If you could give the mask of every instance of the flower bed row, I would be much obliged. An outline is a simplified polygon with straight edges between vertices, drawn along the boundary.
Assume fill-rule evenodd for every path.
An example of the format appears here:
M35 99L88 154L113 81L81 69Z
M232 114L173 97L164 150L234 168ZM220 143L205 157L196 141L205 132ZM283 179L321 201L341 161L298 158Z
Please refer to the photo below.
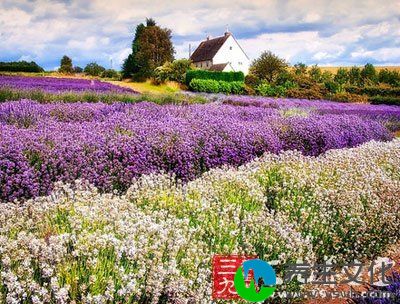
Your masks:
M76 92L91 91L101 93L107 93L111 92L118 93L134 93L133 90L97 80L70 78L42 77L12 76L8 76L0 75L0 87L7 87L22 90L41 90L45 92L57 93L60 92Z
M396 131L400 130L400 106L376 105L351 103L347 104L322 100L316 100L312 101L305 99L273 98L264 97L236 96L222 98L222 102L225 104L240 106L251 106L269 108L279 109L283 111L287 110L300 109L306 112L311 112L323 115L324 114L337 114L356 115L373 119L382 122L392 131Z
M131 105L118 103L113 105L80 103L70 104L40 104L30 101L4 103L0 105L0 200L5 201L48 194L56 181L70 182L80 178L86 179L104 191L117 190L123 192L129 187L135 177L145 174L162 171L175 174L177 178L187 181L197 177L211 168L223 165L241 165L267 151L277 153L283 150L297 150L307 155L318 155L330 149L356 146L370 140L389 140L392 136L380 123L353 115L321 115L313 114L306 117L285 114L275 109L266 109L258 107L238 107L226 105L160 106L150 103L142 103Z
M331 257L338 263L355 259L372 258L382 253L386 246L400 240L400 140L395 140L387 143L371 142L354 149L332 150L319 157L307 157L291 151L278 155L268 154L238 169L228 168L214 169L197 179L183 185L167 175L146 175L135 181L125 195L100 194L97 189L78 183L75 190L67 186L58 185L51 196L30 200L23 204L12 203L0 205L0 300L5 302L62 303L146 303L163 301L177 303L211 303L211 261L213 253L255 255L267 261L276 260L279 264L292 263L298 259L312 263Z

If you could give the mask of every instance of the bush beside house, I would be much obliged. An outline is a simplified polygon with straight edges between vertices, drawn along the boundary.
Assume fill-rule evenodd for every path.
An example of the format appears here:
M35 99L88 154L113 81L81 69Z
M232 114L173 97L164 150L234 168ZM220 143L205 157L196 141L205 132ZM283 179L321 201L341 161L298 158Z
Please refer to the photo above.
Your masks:
M219 81L211 79L199 79L195 78L190 81L189 87L191 90L199 92L214 93L236 94L240 94L244 93L245 85L244 87L244 82L236 81L231 82L223 81Z
M186 79L185 81L188 86L192 80L193 79L197 79L212 80L230 82L244 82L245 78L243 72L220 72L216 71L200 70L190 70L192 71L187 71L186 75Z

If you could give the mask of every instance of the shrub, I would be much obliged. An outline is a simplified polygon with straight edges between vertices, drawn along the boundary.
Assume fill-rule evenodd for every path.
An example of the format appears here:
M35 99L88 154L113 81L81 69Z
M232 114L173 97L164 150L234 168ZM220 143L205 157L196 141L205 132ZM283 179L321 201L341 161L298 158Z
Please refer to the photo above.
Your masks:
M361 71L361 77L363 84L374 84L377 82L378 78L378 76L375 68L372 64L368 63L367 63Z
M216 71L198 70L191 70L186 72L186 84L189 85L192 79L201 79L212 80L221 81L232 82L237 81L244 82L245 78L243 72L220 72Z
M290 89L297 88L297 84L294 81L288 80L286 81L281 85L286 89Z
M156 80L160 82L171 81L176 81L180 83L184 83L185 81L185 76L187 71L193 69L193 66L191 61L186 59L181 59L179 60L175 60L171 63L172 62L167 62L163 65L155 69L155 76Z
M257 76L252 74L247 74L244 81L246 85L252 88L254 88L259 85L261 81Z
M288 64L284 59L280 58L271 52L269 51L267 52L263 52L260 57L253 61L250 68L251 73L255 75L261 79L263 79L271 83L275 81L279 74L280 74L286 70L288 66Z
M17 62L0 62L0 71L15 72L36 72L36 73L40 72L44 72L44 69L38 65L34 62L19 61Z
M111 69L108 69L106 70L101 73L101 77L104 78L106 78L119 79L117 80L121 79L121 74L115 70Z
M197 79L195 78L190 81L189 87L194 91L201 92L214 93L218 93L220 89L220 86L218 81L209 79Z
M337 93L329 95L328 96L329 99L335 101L343 102L360 103L367 103L368 101L368 97L364 95L352 94L353 93L343 92L339 92L341 93Z
M344 68L339 68L336 73L334 77L334 81L340 85L342 86L343 85L347 83L348 83L349 79L349 75L347 70Z
M321 82L324 83L324 82L333 80L334 76L331 72L327 71L323 71L321 75Z
M375 96L373 97L369 97L368 100L373 104L380 104L395 105L400 106L400 97L389 97Z
M324 85L327 90L331 93L337 93L339 91L340 87L338 83L334 81L328 81L324 82Z
M100 76L106 69L98 64L93 62L93 63L88 63L84 69L84 73L91 76Z
M250 86L246 85L244 87L244 93L247 95L256 95L256 92L254 88Z
M221 81L218 82L219 88L219 92L229 94L231 93L231 86L229 82Z
M239 81L235 82L218 81L214 80L200 79L192 79L189 85L190 89L194 91L201 92L212 93L239 94L244 93L245 89L244 83Z
M362 95L364 94L370 96L370 97L375 96L396 97L400 97L400 88L394 88L386 86L380 85L382 86L368 86L364 87L348 86L345 88L347 92Z
M285 70L278 75L275 82L274 83L278 85L283 85L287 82L291 82L295 83L297 78L301 78L305 76L303 75L296 75L296 74L289 71Z
M388 84L392 86L400 86L400 73L396 71L391 71L385 68L385 69L380 70L378 75L378 79L380 83L384 83Z
M245 84L243 82L239 81L234 81L236 82L231 82L229 83L231 87L231 93L236 94L241 94L245 92Z
M349 80L349 82L351 85L358 86L362 84L361 71L360 67L354 66L350 68L348 72Z
M308 72L309 76L313 81L318 82L322 82L322 72L320 68L316 65L313 65L309 70Z
M316 86L314 87L309 89L305 88L296 88L287 90L286 95L286 96L290 98L309 99L323 99L325 95L322 91L321 89Z
M272 85L268 83L264 82L265 83L262 83L256 87L256 91L259 95L266 96L278 97L285 96L286 92L286 88L283 86L277 85Z
M307 65L301 62L299 62L294 65L294 73L297 75L305 75L307 72Z

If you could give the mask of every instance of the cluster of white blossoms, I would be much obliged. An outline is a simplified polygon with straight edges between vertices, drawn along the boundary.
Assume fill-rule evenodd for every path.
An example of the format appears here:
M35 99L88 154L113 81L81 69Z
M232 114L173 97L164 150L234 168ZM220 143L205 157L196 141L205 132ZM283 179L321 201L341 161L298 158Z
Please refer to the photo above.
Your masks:
M211 301L211 263L213 254L238 254L255 255L267 261L273 260L283 264L301 259L311 262L329 258L339 261L367 258L381 253L387 245L398 242L400 235L400 139L385 143L371 142L354 149L333 150L319 157L306 157L296 152L288 152L278 155L268 154L238 169L226 168L215 169L186 184L177 183L173 177L165 175L147 175L137 180L124 196L99 193L97 189L81 181L71 186L58 184L51 196L38 198L22 203L9 203L0 205L0 302L11 303L203 303Z

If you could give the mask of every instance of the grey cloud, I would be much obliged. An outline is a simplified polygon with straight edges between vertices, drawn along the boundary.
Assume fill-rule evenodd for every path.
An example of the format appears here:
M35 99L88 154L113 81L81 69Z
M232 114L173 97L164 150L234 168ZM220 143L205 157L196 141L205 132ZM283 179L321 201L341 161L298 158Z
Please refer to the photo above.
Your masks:
M205 37L206 33L216 36L222 34L227 23L237 37L248 48L247 52L254 58L263 50L267 48L287 57L292 61L317 61L322 64L353 63L362 63L368 60L382 63L395 61L400 64L397 54L390 55L392 49L398 49L400 44L398 28L400 24L400 1L394 0L381 2L348 0L328 1L294 0L280 1L254 0L245 2L240 0L213 0L193 1L181 0L173 1L155 0L151 2L142 0L90 0L47 1L4 0L0 1L0 36L3 42L0 46L0 54L1 60L20 58L22 56L34 58L47 67L52 67L66 51L82 65L92 60L104 64L108 64L109 56L121 57L130 46L135 25L148 17L154 17L161 25L173 29L178 58L186 55L189 42L195 44ZM91 37L100 41L105 38L110 39L108 44L95 43L90 47L68 48L68 41L85 41ZM391 29L383 35L370 36L369 32L378 31L387 24Z

